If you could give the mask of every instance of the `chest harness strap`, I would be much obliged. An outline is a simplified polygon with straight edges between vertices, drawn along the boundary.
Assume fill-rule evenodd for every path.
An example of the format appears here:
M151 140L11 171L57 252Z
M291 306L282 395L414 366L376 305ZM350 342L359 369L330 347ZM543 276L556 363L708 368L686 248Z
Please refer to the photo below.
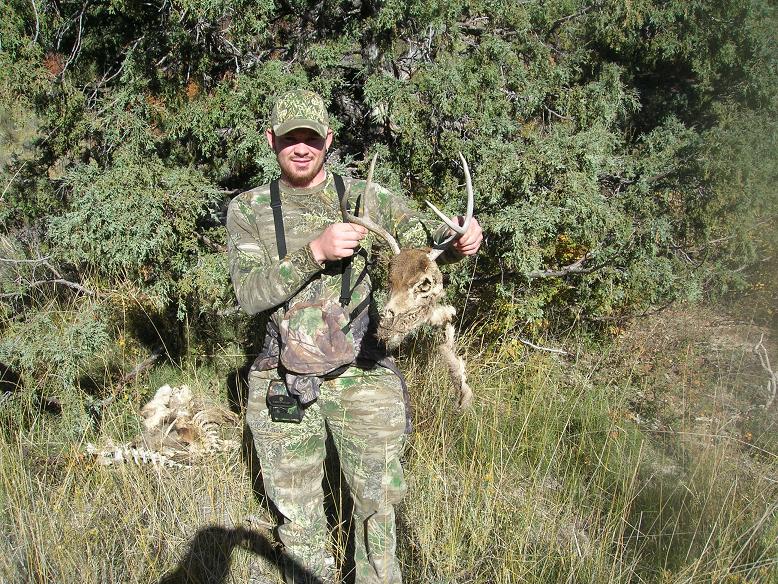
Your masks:
M279 260L285 257L287 252L281 201L279 180L275 179L270 183L271 209L273 214L277 249ZM339 302L344 308L350 304L351 292L351 281L352 257L341 260L341 273L342 281ZM338 199L342 200L346 195L345 183L340 175L333 173L333 180ZM358 305L350 315L350 321L368 305L370 300L369 296ZM355 215L359 214L361 195L357 200L355 206ZM366 268L358 279L357 286L362 280L366 272ZM346 327L350 329L350 322ZM350 207L347 201L347 209Z

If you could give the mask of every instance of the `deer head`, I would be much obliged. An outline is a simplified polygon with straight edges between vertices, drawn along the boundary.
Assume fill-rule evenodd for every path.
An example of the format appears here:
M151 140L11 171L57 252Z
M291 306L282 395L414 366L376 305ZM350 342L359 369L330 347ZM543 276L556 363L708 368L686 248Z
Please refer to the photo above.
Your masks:
M401 249L393 236L385 229L370 218L369 210L366 203L361 217L354 216L346 208L346 197L340 202L344 221L360 225L375 233L387 242L394 255L389 265L389 300L379 316L378 337L390 348L395 348L411 332L423 324L446 327L446 341L440 346L452 373L452 377L460 391L460 406L464 408L469 402L471 394L464 377L464 365L454 352L454 337L451 322L456 310L452 307L438 304L444 293L442 275L436 260L452 243L466 232L472 219L474 202L472 183L468 165L460 153L466 180L467 210L462 226L451 220L430 202L426 201L435 214L454 232L432 248L419 248ZM376 155L371 162L366 183L365 194L371 187L376 159Z
M435 213L454 233L432 248L414 248L401 250L395 238L386 230L370 218L369 208L365 205L362 217L353 216L345 207L345 197L341 204L341 210L345 221L361 225L384 239L395 254L390 264L389 277L390 297L380 316L378 335L390 348L394 348L413 330L424 323L441 324L438 302L443 296L443 279L436 260L453 242L467 231L472 218L474 201L471 177L467 163L460 153L466 180L467 202L467 212L462 226L454 222L427 200L427 204ZM371 162L365 192L371 188L376 160L376 155Z

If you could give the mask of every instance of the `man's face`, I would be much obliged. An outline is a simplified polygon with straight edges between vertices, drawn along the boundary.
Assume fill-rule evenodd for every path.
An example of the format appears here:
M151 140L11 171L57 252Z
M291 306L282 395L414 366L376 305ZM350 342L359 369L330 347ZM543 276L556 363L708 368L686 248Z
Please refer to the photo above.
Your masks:
M306 128L299 128L282 135L276 136L269 128L266 133L269 144L276 154L282 173L283 180L292 186L303 188L315 185L322 181L325 175L323 167L326 152L332 142L332 131L328 132L327 138L323 138L314 131Z

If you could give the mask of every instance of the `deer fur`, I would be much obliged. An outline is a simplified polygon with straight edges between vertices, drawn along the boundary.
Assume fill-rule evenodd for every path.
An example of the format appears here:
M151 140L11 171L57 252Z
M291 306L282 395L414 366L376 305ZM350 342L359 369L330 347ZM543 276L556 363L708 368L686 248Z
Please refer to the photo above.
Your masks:
M401 249L395 239L384 229L369 218L369 209L365 205L362 217L357 217L348 212L344 203L341 207L344 220L361 225L377 234L387 241L394 254L389 266L389 299L380 314L378 337L391 349L396 348L406 336L423 324L443 328L443 340L437 347L446 365L458 396L458 406L463 410L472 403L473 393L467 382L465 364L456 351L454 329L452 322L456 312L453 306L439 304L444 295L443 276L435 260L455 239L466 232L473 215L473 196L471 179L467 164L460 154L465 172L468 198L467 213L463 226L454 224L429 202L430 207L455 233L434 249L426 248ZM368 175L366 191L371 187L376 158L373 157Z
M429 259L429 249L424 248L404 249L390 261L389 279L390 297L380 316L378 336L391 349L396 348L408 334L422 325L426 324L444 329L444 339L437 348L447 367L458 398L458 408L465 409L472 403L473 393L467 382L464 360L456 353L455 338L455 330L451 321L457 312L453 306L438 304L444 294L443 279L439 268L434 260Z

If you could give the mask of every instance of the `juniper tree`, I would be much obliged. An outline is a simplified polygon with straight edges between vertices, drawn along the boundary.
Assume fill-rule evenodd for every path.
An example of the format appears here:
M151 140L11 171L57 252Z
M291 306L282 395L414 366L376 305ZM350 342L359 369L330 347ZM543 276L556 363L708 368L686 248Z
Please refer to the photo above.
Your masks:
M3 235L21 259L46 262L60 275L20 265L2 284L2 328L10 343L41 318L37 312L57 307L63 331L79 324L78 307L92 291L103 322L112 323L133 303L136 337L178 336L178 323L187 318L192 339L228 336L228 327L215 327L234 306L226 277L222 223L227 203L236 192L269 180L278 170L263 137L273 96L293 86L318 90L329 102L338 143L331 164L344 172L362 173L371 154L381 152L379 181L420 201L426 199L456 211L462 180L456 153L462 151L473 171L477 213L489 236L478 265L465 264L450 274L455 288L470 290L469 319L488 312L498 330L532 332L573 322L596 327L680 298L698 298L707 291L734 285L758 255L748 236L775 216L776 13L767 0L745 2L572 0L512 3L428 0L339 2L214 0L207 2L27 2L8 0L0 16L0 107ZM25 356L5 356L17 366L41 370L33 351ZM105 350L120 331L109 326Z

